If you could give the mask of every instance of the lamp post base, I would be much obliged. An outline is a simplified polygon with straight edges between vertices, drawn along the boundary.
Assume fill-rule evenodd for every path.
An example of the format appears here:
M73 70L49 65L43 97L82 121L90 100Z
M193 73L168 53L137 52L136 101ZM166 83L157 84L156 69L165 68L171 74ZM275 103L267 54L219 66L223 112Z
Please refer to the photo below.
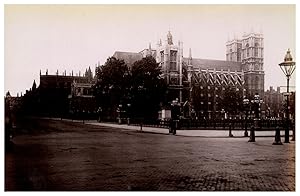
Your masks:
M275 142L274 140L273 145L283 145L281 141L281 138L280 131L279 127L276 127L275 136Z
M287 128L285 131L285 139L284 143L290 143L289 140L289 130Z
M248 142L255 142L255 129L253 125L250 130L250 140L249 138Z

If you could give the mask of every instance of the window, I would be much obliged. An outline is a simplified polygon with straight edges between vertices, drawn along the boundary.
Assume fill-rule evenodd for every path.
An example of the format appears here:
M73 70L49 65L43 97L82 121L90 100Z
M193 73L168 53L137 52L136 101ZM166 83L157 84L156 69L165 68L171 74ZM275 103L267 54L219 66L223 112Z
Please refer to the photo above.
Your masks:
M176 59L177 51L172 51L171 49L170 54L170 61L172 62L176 62Z
M176 71L176 62L170 62L170 70L175 71Z
M258 57L258 50L259 44L257 43L255 43L254 56L257 57Z
M176 77L171 77L170 80L170 84L175 85L177 85L178 81Z
M246 57L249 57L250 49L249 48L249 44L247 42L246 47Z
M161 57L161 61L164 61L164 51L161 51L160 53Z

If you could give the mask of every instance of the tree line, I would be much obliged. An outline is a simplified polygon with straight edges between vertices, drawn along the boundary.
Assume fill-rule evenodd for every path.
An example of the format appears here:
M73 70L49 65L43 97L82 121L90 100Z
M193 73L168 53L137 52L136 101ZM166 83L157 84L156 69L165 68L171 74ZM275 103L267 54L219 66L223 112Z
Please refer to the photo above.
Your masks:
M123 115L123 117L157 119L158 112L164 103L167 86L166 82L161 76L161 70L153 57L149 56L135 62L132 66L128 66L124 61L113 57L108 58L104 65L96 69L96 73L97 81L93 87L94 95L97 101L97 105L101 108L102 117L108 118L105 120L115 120L118 116Z

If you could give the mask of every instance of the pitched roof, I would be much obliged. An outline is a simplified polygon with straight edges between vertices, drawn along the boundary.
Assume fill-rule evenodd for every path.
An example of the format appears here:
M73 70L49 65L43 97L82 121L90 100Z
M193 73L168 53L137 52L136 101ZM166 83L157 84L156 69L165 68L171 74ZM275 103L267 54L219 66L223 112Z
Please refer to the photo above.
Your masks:
M121 60L121 59L125 61L125 62L128 66L132 66L134 62L142 59L143 58L142 54L138 53L130 52L126 52L116 51L113 56L114 57Z
M193 58L192 61L192 65L197 68L198 67L200 67L202 69L211 69L222 70L220 69L226 70L230 69L232 71L241 71L241 62L225 61L219 60L203 59ZM188 58L184 58L184 61L187 62L188 60Z

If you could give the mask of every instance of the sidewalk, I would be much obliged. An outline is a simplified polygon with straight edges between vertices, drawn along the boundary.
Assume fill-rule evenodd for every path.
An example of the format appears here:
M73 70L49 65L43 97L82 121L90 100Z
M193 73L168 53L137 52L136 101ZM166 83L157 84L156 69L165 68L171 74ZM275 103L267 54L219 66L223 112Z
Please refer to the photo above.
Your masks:
M229 137L229 130L176 130L176 135L180 136L201 137ZM86 122L85 124L95 125L100 126L104 126L117 128L130 130L141 131L141 127L139 126L135 126L123 124L104 123L92 122ZM169 129L164 128L148 127L142 127L142 132L154 133L159 134L169 134ZM260 137L274 137L275 135L275 130L271 130L269 131L255 131L255 136ZM232 130L232 133L234 137L244 137L244 130ZM281 136L284 136L284 130L281 130ZM250 135L250 130L248 130L248 135ZM290 131L290 136L292 136L292 131Z

